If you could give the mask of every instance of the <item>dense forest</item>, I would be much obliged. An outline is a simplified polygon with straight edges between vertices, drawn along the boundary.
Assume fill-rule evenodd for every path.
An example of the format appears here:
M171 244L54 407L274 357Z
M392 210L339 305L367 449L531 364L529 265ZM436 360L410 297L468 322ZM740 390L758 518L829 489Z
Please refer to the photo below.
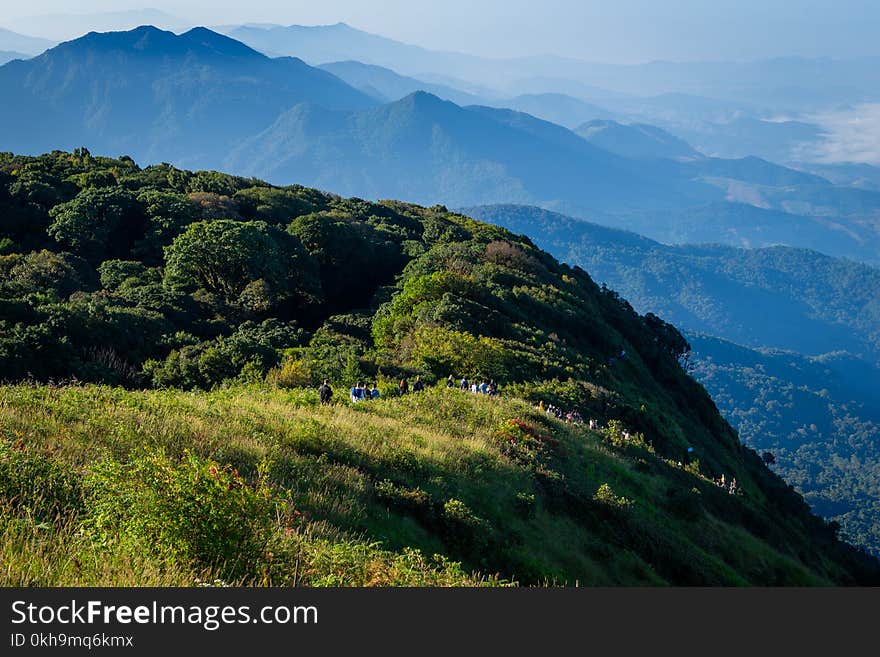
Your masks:
M680 365L691 347L679 331L654 315L641 316L613 291L599 287L581 268L564 265L523 237L442 208L348 199L298 186L276 187L254 179L93 156L84 148L34 157L0 154L0 397L0 531L7 583L194 583L208 577L246 584L556 583L627 584L853 584L879 581L880 564L837 538L839 527L813 516L800 496L742 444L703 389ZM441 384L448 376L496 380L500 396L473 395ZM383 399L349 404L347 391L357 380L377 383ZM316 385L327 377L336 391L335 404L319 406ZM427 391L397 397L396 380L424 380ZM540 410L549 404L570 411L567 419Z

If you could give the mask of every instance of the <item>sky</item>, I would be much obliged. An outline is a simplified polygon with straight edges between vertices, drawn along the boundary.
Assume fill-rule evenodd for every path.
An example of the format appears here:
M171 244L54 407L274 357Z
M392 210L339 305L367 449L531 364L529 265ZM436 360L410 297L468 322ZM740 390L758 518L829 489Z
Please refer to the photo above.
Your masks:
M140 9L147 6L169 12L189 23L209 25L250 22L314 25L344 22L358 28L425 47L500 57L541 54L553 54L612 63L634 63L655 60L747 60L794 55L844 58L880 54L880 2L874 0L540 0L320 0L89 0L30 0L23 2L0 0L0 26L34 28L37 23L22 18L60 12L83 13Z

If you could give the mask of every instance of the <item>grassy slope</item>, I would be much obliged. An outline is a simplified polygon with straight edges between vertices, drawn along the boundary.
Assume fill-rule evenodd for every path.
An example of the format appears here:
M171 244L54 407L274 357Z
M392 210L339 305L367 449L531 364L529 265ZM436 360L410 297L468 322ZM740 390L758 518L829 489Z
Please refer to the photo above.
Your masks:
M591 585L776 583L818 585L849 580L841 568L798 540L796 527L777 528L759 520L767 514L759 495L729 496L704 478L657 456L642 444L613 444L609 436L550 420L520 400L480 398L456 391L431 390L421 395L353 407L347 404L320 407L312 391L230 387L205 394L170 391L131 392L107 387L0 387L0 429L3 439L71 466L78 477L107 459L126 461L141 446L164 447L173 459L189 451L236 467L247 480L255 478L260 461L268 460L271 486L290 491L290 505L297 519L285 532L295 539L293 568L263 567L263 577L238 578L248 584L455 584L500 583L497 578L466 574L478 571L521 583L558 583ZM142 551L125 552L118 542L100 546L77 531L95 503L88 495L84 511L49 523L5 520L2 528L3 584L190 584L217 576L217 568L200 568ZM536 429L532 441L510 430L512 418ZM463 562L463 567L413 554L410 547ZM776 531L786 531L786 546L770 546ZM606 482L614 495L596 495Z

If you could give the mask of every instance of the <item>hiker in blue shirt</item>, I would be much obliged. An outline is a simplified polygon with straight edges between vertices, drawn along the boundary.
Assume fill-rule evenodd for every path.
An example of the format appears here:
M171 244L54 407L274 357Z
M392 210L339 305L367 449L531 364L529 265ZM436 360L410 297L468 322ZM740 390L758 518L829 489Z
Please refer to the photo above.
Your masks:
M371 384L370 389L366 392L370 399L377 399L381 396L379 391L375 384Z
M363 387L361 382L357 382L355 386L351 390L351 402L356 403L363 400L365 391Z

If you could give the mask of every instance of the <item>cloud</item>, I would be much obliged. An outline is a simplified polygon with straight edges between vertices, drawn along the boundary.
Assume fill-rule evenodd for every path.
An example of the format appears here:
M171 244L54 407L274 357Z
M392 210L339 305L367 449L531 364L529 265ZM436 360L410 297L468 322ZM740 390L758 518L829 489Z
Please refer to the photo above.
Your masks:
M853 162L870 164L880 166L880 103L873 103L812 115L808 120L819 125L824 133L822 141L802 144L797 150L795 159L825 163Z

